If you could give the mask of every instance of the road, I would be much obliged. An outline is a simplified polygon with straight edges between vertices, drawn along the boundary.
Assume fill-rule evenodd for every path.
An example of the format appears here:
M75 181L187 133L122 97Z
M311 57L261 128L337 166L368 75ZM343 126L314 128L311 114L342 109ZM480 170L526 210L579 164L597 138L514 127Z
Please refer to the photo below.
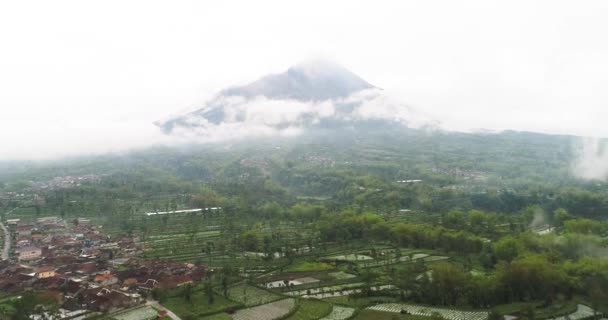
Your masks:
M0 227L2 230L4 234L4 247L1 256L2 260L8 260L11 244L10 234L7 229L1 221L0 223Z
M168 316L172 319L175 320L181 320L181 318L179 317L171 311L167 309L154 300L148 300L146 303L147 306L150 306L158 310L166 311Z
M1 221L0 222L0 227L2 230L4 234L4 247L1 256L2 260L8 260L9 258L10 249L11 245L11 241L10 234L7 229ZM7 216L15 210L17 208L14 208L5 213L5 216Z

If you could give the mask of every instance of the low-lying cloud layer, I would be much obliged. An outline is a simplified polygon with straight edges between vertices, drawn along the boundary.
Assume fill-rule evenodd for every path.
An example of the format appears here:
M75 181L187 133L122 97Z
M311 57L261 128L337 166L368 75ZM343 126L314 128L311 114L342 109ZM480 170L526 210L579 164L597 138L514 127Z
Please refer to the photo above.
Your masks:
M400 124L411 128L436 127L439 123L430 117L407 106L378 89L370 89L357 92L345 98L324 100L324 101L275 100L260 96L250 99L239 96L219 96L212 100L209 108L205 108L182 117L171 119L167 122L171 127L171 134L183 138L196 139L200 142L208 142L228 140L249 137L278 135L283 136L292 136L320 126L346 126L359 122L377 120Z

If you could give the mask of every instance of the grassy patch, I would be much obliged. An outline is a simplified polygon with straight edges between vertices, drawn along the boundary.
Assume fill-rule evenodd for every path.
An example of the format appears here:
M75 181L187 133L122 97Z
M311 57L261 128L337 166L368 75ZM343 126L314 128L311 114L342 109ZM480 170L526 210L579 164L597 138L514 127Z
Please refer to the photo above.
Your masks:
M290 266L286 269L286 271L291 272L301 272L320 271L324 271L333 269L333 266L327 263L319 262L303 262Z
M326 302L318 300L313 300L301 299L297 311L286 319L291 320L308 320L319 319L331 313L332 309L332 305Z

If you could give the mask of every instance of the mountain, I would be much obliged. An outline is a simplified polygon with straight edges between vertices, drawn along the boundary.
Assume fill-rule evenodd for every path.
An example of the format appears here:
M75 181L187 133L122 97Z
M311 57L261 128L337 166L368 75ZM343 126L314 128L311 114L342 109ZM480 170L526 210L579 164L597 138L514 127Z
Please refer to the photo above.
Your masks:
M435 126L436 122L400 102L389 97L381 90L337 63L324 60L310 60L291 67L282 73L267 75L246 85L230 87L220 91L201 108L195 111L156 123L166 134L191 135L218 140L225 138L237 138L241 135L249 136L279 134L291 134L313 128L329 128L334 129L362 124L369 125L398 124L410 127Z
M279 74L271 74L244 86L234 87L223 90L219 95L226 96L240 96L248 98L253 98L257 96L263 96L270 99L292 99L300 101L321 101L330 99L343 98L362 90L376 88L355 74L335 63L323 60L311 60L289 68L287 71Z

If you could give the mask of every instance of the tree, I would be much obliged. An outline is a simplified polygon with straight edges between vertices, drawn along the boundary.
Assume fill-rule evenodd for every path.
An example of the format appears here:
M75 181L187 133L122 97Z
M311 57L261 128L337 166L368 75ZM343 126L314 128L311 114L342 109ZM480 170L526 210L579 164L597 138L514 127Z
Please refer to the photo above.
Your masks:
M152 297L156 300L161 304L165 302L167 298L167 293L165 290L158 288L154 288L152 291Z
M31 292L25 292L21 297L14 300L13 304L14 312L12 316L11 315L11 320L29 320L35 309L38 300L35 295Z
M529 320L534 320L535 318L535 310L533 306L528 306L525 311L526 317Z
M259 234L254 230L251 230L247 231L241 235L240 243L243 249L249 251L257 251L259 247L259 241L260 243Z
M488 320L503 320L504 318L501 314L496 311L497 310L492 309L489 313L488 318Z
M429 302L444 305L454 305L458 303L461 298L465 297L468 293L468 288L470 281L470 275L461 268L453 264L447 263L441 263L434 265L431 269L432 280L427 283L426 291Z
M493 244L492 249L493 247L494 256L499 260L510 262L518 256L523 249L522 246L518 240L514 238L509 236L501 239Z
M206 283L205 281L205 287L204 285L205 292L207 296L208 301L206 302L209 304L213 304L214 302L214 297L213 288L210 280L209 279Z
M224 296L227 297L228 297L228 277L225 275L224 275L221 282Z
M191 303L192 293L192 288L191 284L186 284L182 292L184 299L189 303Z

